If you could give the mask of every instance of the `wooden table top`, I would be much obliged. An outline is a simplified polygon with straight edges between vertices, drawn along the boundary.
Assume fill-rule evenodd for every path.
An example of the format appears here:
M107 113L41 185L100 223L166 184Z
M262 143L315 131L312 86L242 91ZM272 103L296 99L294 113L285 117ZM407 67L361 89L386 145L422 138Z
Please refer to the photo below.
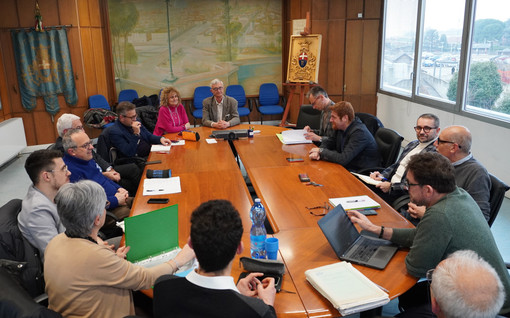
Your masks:
M409 223L355 177L338 164L308 159L308 152L314 144L283 145L275 135L287 128L259 125L239 125L230 129L247 129L251 127L261 131L252 138L246 138L233 141L234 146L258 195L266 208L267 216L280 242L279 259L285 263L286 269L281 292L276 296L275 307L278 317L323 317L340 316L339 312L305 280L305 270L333 263L339 261L317 224L320 216L311 215L306 208L326 204L329 198L356 195L367 194L381 204L378 216L369 216L374 223L392 227L413 227ZM242 270L238 264L241 256L249 256L249 231L251 227L249 211L253 202L229 142L220 140L215 144L208 144L206 140L214 129L206 127L192 128L202 136L198 142L189 141L183 146L172 146L169 154L150 153L149 161L162 160L160 164L147 165L146 169L172 169L172 176L180 176L182 193L149 197L168 197L171 204L179 204L179 239L181 247L186 243L189 235L189 219L192 212L200 203L213 199L226 199L231 201L241 214L245 234L243 236L244 252L234 260L232 275L236 281ZM389 290L392 299L413 286L417 279L407 274L404 262L407 251L400 249L383 271L355 265L358 269L374 282ZM148 196L142 196L143 186L139 186L131 213L135 215L161 208L169 204L147 204ZM307 173L312 181L324 185L320 187L302 184L298 177L298 173ZM303 158L303 162L288 162L285 158ZM176 134L168 134L169 140L182 139ZM152 295L152 289L146 293Z

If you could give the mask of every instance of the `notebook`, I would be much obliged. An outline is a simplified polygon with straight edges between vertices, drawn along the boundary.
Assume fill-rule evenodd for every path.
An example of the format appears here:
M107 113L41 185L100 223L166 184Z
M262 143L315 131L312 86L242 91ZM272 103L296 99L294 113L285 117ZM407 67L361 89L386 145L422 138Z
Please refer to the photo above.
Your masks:
M330 198L329 200L330 204L334 207L340 205L346 210L358 210L375 209L380 208L380 204L365 194L360 196L343 197L337 198Z
M397 246L389 241L361 235L352 223L341 205L338 205L326 215L317 222L319 226L338 257L339 259L374 268L380 269L384 269L397 250Z
M134 264L146 267L152 267L172 259L177 255L180 250L178 238L178 205L173 205L150 212L130 217L124 219L126 246L131 246L126 259ZM190 264L183 265L178 272L182 273L190 270L194 265L192 261Z

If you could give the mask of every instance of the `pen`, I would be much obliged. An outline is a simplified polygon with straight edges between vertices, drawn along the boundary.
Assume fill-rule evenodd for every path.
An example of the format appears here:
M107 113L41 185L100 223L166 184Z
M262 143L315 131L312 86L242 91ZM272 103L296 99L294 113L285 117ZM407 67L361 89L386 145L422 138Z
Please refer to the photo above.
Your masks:
M354 203L359 202L363 202L366 200L349 200L351 201L346 201L346 203Z

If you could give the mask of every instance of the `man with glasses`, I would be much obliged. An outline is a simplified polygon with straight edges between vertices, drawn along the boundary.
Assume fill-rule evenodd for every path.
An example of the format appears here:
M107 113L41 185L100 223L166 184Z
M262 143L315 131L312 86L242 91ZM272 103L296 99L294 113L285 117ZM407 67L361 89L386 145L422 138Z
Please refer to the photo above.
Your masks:
M472 197L464 190L456 186L455 180L454 169L450 161L440 154L431 152L414 155L407 164L408 170L405 185L413 203L426 206L426 210L424 216L415 228L388 228L373 224L367 217L356 211L348 211L351 221L359 224L361 228L404 247L411 248L405 260L406 267L409 274L418 278L424 278L428 270L435 267L450 254L458 250L467 249L472 250L494 267L504 285L506 293L510 296L510 277L488 225ZM419 305L419 302L431 304L427 297L427 286L419 283L398 299L402 308ZM501 314L510 312L510 297L506 298Z
M321 120L320 124L319 129L312 130L309 126L305 126L304 130L308 132L305 134L305 138L313 141L317 145L319 145L327 139L334 137L335 133L330 121L331 115L331 107L335 104L328 96L327 92L320 86L314 86L308 91L307 96L314 109L321 111Z
M418 119L415 127L414 127L417 139L409 143L403 150L398 160L393 164L381 172L377 171L371 173L370 176L373 180L383 181L377 185L375 190L377 194L387 202L391 204L398 198L405 194L402 181L405 180L407 164L412 156L419 153L432 152L436 151L434 143L440 131L439 124L440 126L439 118L433 114L426 113L421 115Z
M41 258L43 259L46 246L53 237L65 230L58 215L56 206L54 199L60 187L69 182L69 177L71 174L68 170L66 165L62 159L62 152L54 150L37 150L29 155L25 163L25 169L32 182L25 197L22 202L22 208L18 216L18 227L25 238L35 247L39 250Z
M63 141L63 146L65 150L65 154L63 159L72 173L70 180L72 183L82 180L91 180L96 182L102 186L106 193L109 204L107 209L111 211L121 220L129 216L132 199L129 195L128 191L113 181L105 177L101 172L101 170L93 158L92 152L93 148L91 140L83 130L79 129L70 129L64 134ZM111 226L113 221L109 222L108 226Z
M218 79L215 79L211 81L210 85L213 96L203 99L203 115L202 122L203 126L211 127L219 129L225 129L240 124L240 120L238 112L238 103L234 98L224 95L224 85L222 81Z
M490 202L489 204L491 183L489 175L485 167L475 159L470 151L472 142L472 136L469 130L463 126L451 126L444 129L434 143L438 152L447 158L453 164L456 182L457 186L466 190L477 203L487 222L490 217ZM413 218L421 219L425 211L425 207L417 205L413 203L409 203L409 213Z
M171 144L170 140L164 137L154 135L147 130L137 119L136 106L130 102L124 101L117 105L116 111L119 117L115 122L110 131L110 142L118 151L118 158L125 158L140 157L145 158L149 155L152 144L162 144L167 146Z

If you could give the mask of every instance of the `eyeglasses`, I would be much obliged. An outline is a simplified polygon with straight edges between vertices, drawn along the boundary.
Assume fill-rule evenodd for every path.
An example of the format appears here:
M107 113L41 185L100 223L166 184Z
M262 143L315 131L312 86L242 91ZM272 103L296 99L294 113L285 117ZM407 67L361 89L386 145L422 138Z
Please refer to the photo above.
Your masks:
M445 143L458 144L456 145L460 148L458 149L462 148L458 143L451 141L445 140L441 140L439 137L437 140L438 144Z
M105 204L105 209L108 209L110 205L110 202L107 200Z
M416 126L414 127L415 131L419 133L422 129L425 133L429 133L432 129L437 129L437 127L433 127L425 126L424 127L420 126Z
M309 212L311 214L315 216L325 216L330 209L330 207L327 202L324 202L324 204L320 206L309 207L305 207ZM315 210L316 209L323 209L323 211L317 213L311 210Z
M57 170L54 169L50 170L46 170L46 172L55 173L53 172L60 171L66 173L68 172L68 168L67 165L64 165L61 169Z
M222 90L223 90L224 87L222 86L218 87L215 87L211 89L215 91Z
M75 146L71 148L80 148L87 149L91 146L93 145L92 141L90 141L80 146Z
M408 189L413 186L421 186L421 184L417 183L409 183L408 179L407 181L406 179L403 183L404 187L407 189Z
M74 129L84 130L83 126L81 124L80 126L76 126Z
M426 274L426 278L429 284L429 286L432 282L433 275L434 269L431 269L427 271Z
M131 116L122 115L122 116L130 119L134 121L137 119L137 115Z
M180 97L177 95L173 95L168 97L170 99L177 99Z
M314 107L319 99L320 99L321 96L324 96L322 95L318 95L315 99L313 103L312 102L312 107Z

